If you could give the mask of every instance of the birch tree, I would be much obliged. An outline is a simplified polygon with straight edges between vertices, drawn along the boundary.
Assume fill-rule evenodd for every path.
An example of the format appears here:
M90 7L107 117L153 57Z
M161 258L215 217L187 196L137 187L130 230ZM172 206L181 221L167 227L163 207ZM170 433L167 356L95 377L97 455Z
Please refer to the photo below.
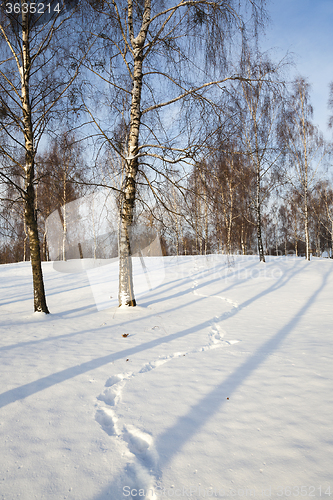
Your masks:
M220 143L218 150L213 156L211 161L209 170L211 179L211 189L214 200L214 211L216 214L217 228L217 234L220 233L218 248L224 240L224 250L230 255L234 248L238 247L238 242L234 236L235 222L241 218L241 182L245 177L245 167L242 163L243 159L239 153L236 144L237 138L235 137L235 142L229 141Z
M233 86L235 104L232 108L239 130L239 136L242 144L241 149L247 157L254 172L255 185L253 191L253 205L255 216L259 258L261 262L265 262L265 255L262 234L262 209L264 201L272 187L263 189L263 185L270 170L276 166L281 154L277 147L275 134L281 105L281 93L277 83L278 77L278 65L275 65L266 58L260 55L253 57L249 50L242 64L244 80L240 81L237 87Z
M65 58L65 48L62 40L72 41L75 31L72 26L71 31L66 30L67 22L72 14L66 11L64 2L44 4L29 2L0 2L0 44L1 48L0 71L0 91L1 129L7 138L7 144L0 145L0 153L10 161L7 169L3 168L0 173L1 178L12 184L20 195L24 208L24 219L28 234L33 278L34 311L48 313L45 295L37 220L35 189L36 180L35 173L35 158L41 138L54 117L53 113L78 73L78 67ZM12 166L21 171L21 181L16 183L12 176ZM76 3L72 1L69 7ZM16 153L20 150L21 156Z
M227 42L241 40L248 26L257 27L262 17L262 1L225 2L221 0L186 0L165 2L157 0L113 0L109 2L93 2L94 8L98 12L100 24L95 29L96 37L100 40L101 55L94 51L94 59L90 65L90 70L103 81L100 85L110 86L113 96L111 112L117 110L113 115L115 122L124 121L127 127L126 150L122 157L124 168L124 181L119 193L120 205L119 270L119 305L135 306L131 262L130 234L134 216L138 181L149 186L157 202L163 202L163 189L159 189L162 180L167 181L171 178L175 166L192 160L205 135L206 123L202 120L183 120L188 114L188 103L204 103L212 107L215 86L222 87L229 81L238 77L233 72L227 73ZM89 108L89 103L86 99L86 108L100 133L111 146L116 149L116 145L103 123ZM99 60L101 68L95 66Z
M310 86L305 79L300 77L294 81L291 94L288 100L281 125L280 132L288 151L291 169L289 177L289 181L293 187L299 194L302 200L301 207L304 228L305 250L305 259L310 261L309 211L309 203L311 191L314 187L316 178L316 174L327 152L325 146L322 136L312 122L313 109L310 103Z
M330 257L333 258L333 191L332 184L327 180L323 181L325 182L320 182L315 186L314 193L312 204L313 209L316 215L317 222L318 222L324 231L325 234L329 236L330 242Z
M67 131L63 131L56 137L52 139L49 147L43 154L36 156L36 164L39 180L36 188L37 208L39 216L39 220L40 234L43 235L43 251L44 257L47 261L47 240L46 221L48 217L54 210L58 210L59 215L61 219L63 230L62 259L66 260L67 216L67 204L78 198L83 196L85 180L85 174L87 167L83 158L84 150L81 142L77 140L74 134Z

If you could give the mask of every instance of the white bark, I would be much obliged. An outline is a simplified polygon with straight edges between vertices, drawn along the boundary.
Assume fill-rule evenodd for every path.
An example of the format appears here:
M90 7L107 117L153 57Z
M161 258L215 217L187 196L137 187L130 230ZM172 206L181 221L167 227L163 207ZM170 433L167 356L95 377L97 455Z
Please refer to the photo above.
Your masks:
M141 119L141 97L143 78L143 59L144 61L143 49L146 39L150 21L151 5L151 0L145 0L141 27L138 36L134 39L132 1L128 0L128 24L130 35L130 41L133 54L133 75L131 99L130 126L124 188L124 195L121 207L120 218L119 259L119 306L135 306L136 302L134 296L130 238L131 226L133 222L136 193L136 180L138 169L138 156L139 138Z
M33 278L34 300L34 311L49 313L46 303L41 261L37 221L37 217L35 207L34 169L35 155L31 106L29 94L29 84L31 68L30 53L28 15L23 13L22 18L22 66L18 67L21 77L21 101L23 114L23 118L25 149L25 204L24 208L27 231L29 236L30 254Z

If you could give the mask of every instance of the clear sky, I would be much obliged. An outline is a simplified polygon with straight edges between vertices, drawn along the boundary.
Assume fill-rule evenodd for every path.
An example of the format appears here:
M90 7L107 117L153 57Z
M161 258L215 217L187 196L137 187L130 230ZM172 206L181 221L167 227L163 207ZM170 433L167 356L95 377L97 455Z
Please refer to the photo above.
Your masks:
M306 77L312 86L311 99L314 109L314 122L318 125L326 138L332 140L333 132L327 128L329 113L327 104L329 93L329 84L333 79L333 0L267 0L267 7L271 20L266 29L266 35L262 45L263 49L274 48L274 59L281 58L288 51L293 53L293 57L296 67L289 72L291 77L298 75Z

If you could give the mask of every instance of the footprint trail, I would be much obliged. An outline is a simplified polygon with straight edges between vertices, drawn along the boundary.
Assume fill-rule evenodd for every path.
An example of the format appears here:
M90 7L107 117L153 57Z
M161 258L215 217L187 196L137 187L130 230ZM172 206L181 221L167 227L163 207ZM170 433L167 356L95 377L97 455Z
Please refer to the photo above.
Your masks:
M96 421L108 435L120 441L123 449L123 455L128 457L129 461L126 467L126 475L135 490L144 489L147 493L146 500L158 500L153 491L153 486L159 478L158 465L158 454L154 444L154 438L147 431L125 423L120 424L116 414L116 408L121 400L122 392L128 380L146 373L159 367L173 359L190 354L230 346L240 341L238 340L225 340L226 332L220 327L219 322L234 313L239 308L238 304L226 297L202 294L197 291L198 281L194 280L192 287L193 293L208 300L221 300L231 306L231 310L219 316L215 316L211 322L207 344L184 352L175 352L147 362L137 372L128 372L110 376L105 383L105 390L96 398L99 402L95 417ZM163 328L163 325L159 327L155 325L151 329Z

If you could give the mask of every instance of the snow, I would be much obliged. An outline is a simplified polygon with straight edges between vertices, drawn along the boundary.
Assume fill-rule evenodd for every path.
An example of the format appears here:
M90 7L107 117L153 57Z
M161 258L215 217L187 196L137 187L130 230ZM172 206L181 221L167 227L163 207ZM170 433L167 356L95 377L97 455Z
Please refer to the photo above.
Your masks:
M0 416L1 449L0 458L0 499L96 500L191 498L327 498L333 495L333 393L332 389L333 343L332 329L333 261L326 259L314 259L309 263L299 258L269 257L266 264L259 264L257 257L189 256L156 258L148 268L159 275L150 288L145 285L137 308L105 308L105 297L98 294L98 274L96 269L74 274L58 273L51 262L43 264L48 305L52 315L32 314L32 288L30 263L0 265L0 373L1 377ZM100 267L101 288L105 288L107 268Z

